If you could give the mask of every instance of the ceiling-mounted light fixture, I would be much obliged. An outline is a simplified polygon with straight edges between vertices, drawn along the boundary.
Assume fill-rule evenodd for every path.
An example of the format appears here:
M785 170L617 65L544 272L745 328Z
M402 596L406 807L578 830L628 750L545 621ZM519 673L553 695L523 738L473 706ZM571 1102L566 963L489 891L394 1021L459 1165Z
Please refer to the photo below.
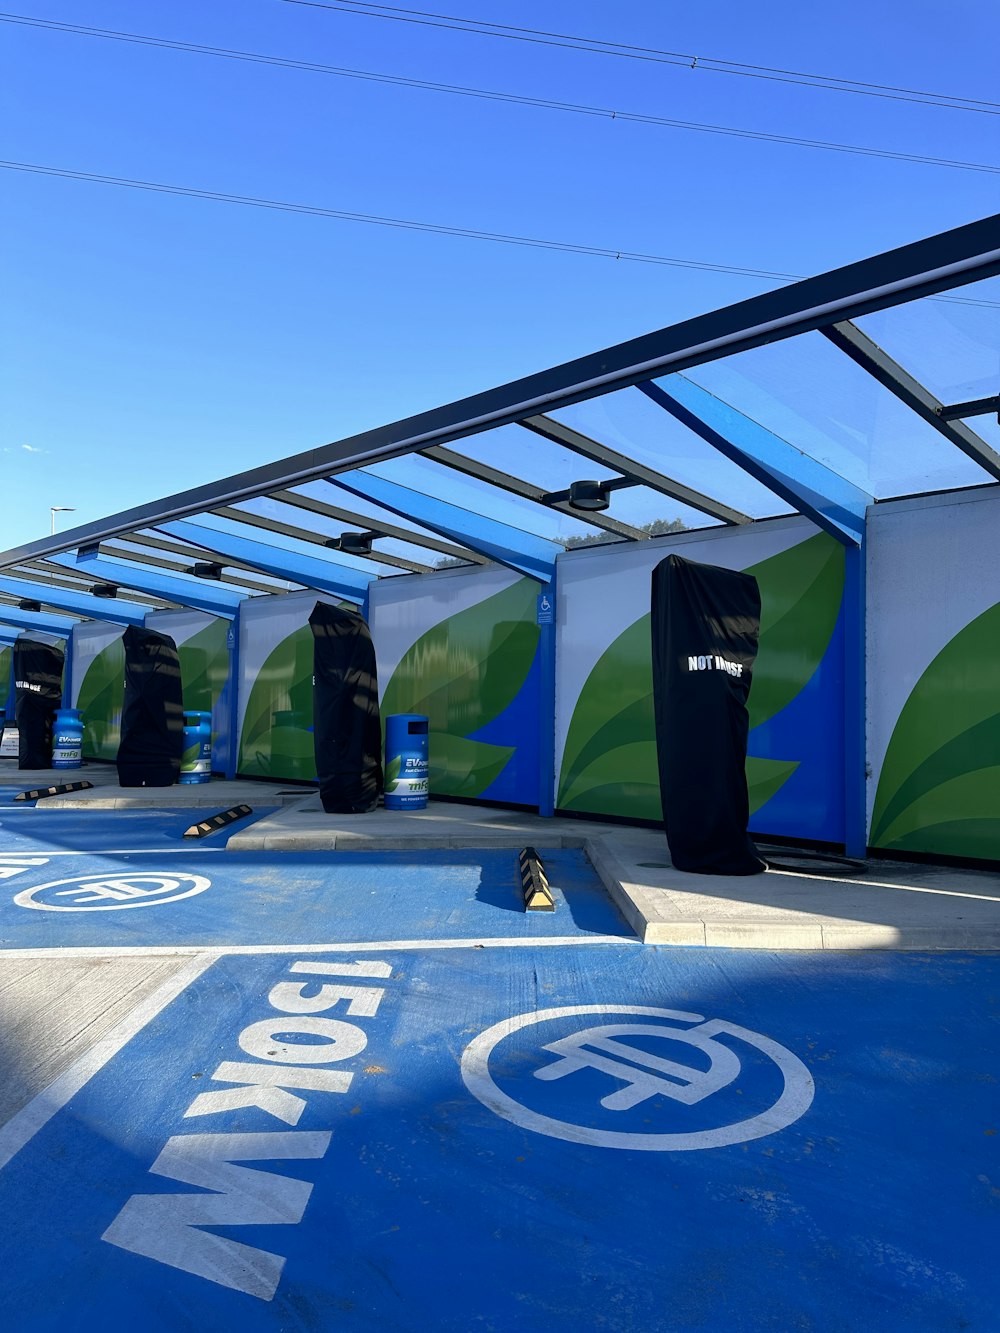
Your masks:
M571 483L569 488L568 503L570 507L578 510L595 512L608 509L609 504L607 484L594 480L582 480Z
M94 597L104 599L116 599L119 590L117 585L106 583L93 585L91 592Z
M376 531L366 531L364 532L344 532L338 537L327 540L324 545L330 549L337 550L345 554L360 556L366 556L370 554L373 540L382 535Z
M190 573L199 578L217 581L221 579L223 568L221 564L214 562L199 562L194 565Z

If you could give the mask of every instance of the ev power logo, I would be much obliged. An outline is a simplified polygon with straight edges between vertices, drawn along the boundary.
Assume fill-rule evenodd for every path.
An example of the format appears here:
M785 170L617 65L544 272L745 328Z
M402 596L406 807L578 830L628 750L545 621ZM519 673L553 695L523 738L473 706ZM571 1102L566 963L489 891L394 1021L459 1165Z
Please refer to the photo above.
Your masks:
M17 906L44 911L85 912L119 910L174 902L200 894L210 887L211 881L204 876L184 873L177 874L157 872L132 872L106 875L96 874L52 881L18 893L13 900Z
M651 1151L681 1151L727 1146L766 1136L792 1124L810 1107L815 1090L810 1072L793 1053L766 1036L721 1019L671 1009L621 1005L583 1005L541 1010L506 1019L477 1036L464 1051L461 1074L469 1091L495 1114L527 1129L567 1141L601 1147Z

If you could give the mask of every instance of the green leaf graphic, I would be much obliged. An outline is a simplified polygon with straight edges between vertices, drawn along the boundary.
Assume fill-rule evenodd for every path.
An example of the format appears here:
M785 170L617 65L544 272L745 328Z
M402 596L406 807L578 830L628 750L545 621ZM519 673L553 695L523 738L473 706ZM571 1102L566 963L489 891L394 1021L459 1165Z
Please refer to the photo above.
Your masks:
M211 712L217 703L228 677L229 669L229 657L227 643L228 623L221 619L215 619L178 647L185 709Z
M1000 607L998 603L966 625L929 664L910 694L898 718L881 769L872 818L871 845L914 851L935 851L941 854L996 857L1000 846L1000 776L995 764L1000 751L1000 672L996 652L1000 637Z
M124 680L125 662L123 641L119 637L101 649L90 663L80 685L76 706L81 712L84 725L82 754L88 758L114 760L117 756L120 737L121 717L124 698Z
M429 790L435 794L467 797L477 795L488 787L499 775L514 753L514 747L490 745L443 733L431 731L429 735Z
M618 742L617 727L621 719L625 730L621 739L628 742L644 739L652 743L655 739L653 712L650 617L647 613L616 638L595 665L580 694L568 730L561 768L558 805L566 809L593 809L579 804L580 792L576 782L591 765L610 757ZM642 778L643 785L658 788L654 743L651 766L648 760ZM607 780L593 774L590 786L603 785ZM596 813L616 813L602 808Z
M12 651L10 647L0 648L0 708L6 709L8 698Z
M445 795L477 796L495 780L514 754L514 749L466 739L492 721L510 705L524 684L537 650L539 632L535 617L537 586L532 580L520 579L510 587L441 622L422 634L404 655L385 688L381 705L382 718L399 713L423 714L429 718L430 792Z
M240 772L249 775L308 780L315 779L316 773L312 727L313 717L312 686L313 662L313 638L310 626L306 623L276 645L262 666L252 686L240 737L238 767Z
M608 648L595 665L580 694L569 727L561 765L558 804L563 809L660 820L659 782L656 758L650 630L648 613L628 627ZM751 728L765 722L792 701L812 677L827 650L839 613L843 593L844 551L832 537L819 534L749 569L760 585L762 605L760 646L748 706ZM752 813L757 810L781 788L798 766L799 761L749 758L746 765Z
M386 767L384 777L384 788L385 792L390 793L396 790L401 769L401 755L396 755L391 759Z
M562 809L588 811L596 808L602 813L657 820L662 818L655 738L648 735L645 739L616 746L594 757L591 763L577 770L572 785L560 794L559 804ZM602 802L599 807L594 804L598 799Z

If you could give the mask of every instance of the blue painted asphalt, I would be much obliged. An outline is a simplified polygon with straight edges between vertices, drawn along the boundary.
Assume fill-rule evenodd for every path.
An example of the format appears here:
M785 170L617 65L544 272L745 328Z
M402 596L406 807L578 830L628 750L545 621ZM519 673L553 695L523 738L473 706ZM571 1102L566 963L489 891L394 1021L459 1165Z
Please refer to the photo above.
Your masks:
M1000 1183L995 1067L1000 960L986 956L816 955L662 949L625 944L364 953L360 974L335 976L345 962L327 955L222 957L154 1019L0 1170L0 1233L6 1326L24 1333L88 1329L393 1330L611 1330L935 1333L998 1328L997 1218ZM599 1141L603 1133L634 1136L634 1147Z
M0 948L282 945L398 939L565 936L594 934L632 936L580 851L545 851L544 862L557 902L557 911L524 913L516 852L510 850L391 853L178 851L164 845L163 855L57 855L46 860L37 844L29 855L0 860Z
M83 808L51 810L32 805L0 809L0 855L22 852L44 854L47 849L85 851L101 851L107 848L132 850L181 847L187 849L197 844L183 836L186 828L226 809L222 803L218 807L177 809L93 809ZM208 836L205 846L223 846L230 833L249 826L278 808L274 806L254 806L252 815Z

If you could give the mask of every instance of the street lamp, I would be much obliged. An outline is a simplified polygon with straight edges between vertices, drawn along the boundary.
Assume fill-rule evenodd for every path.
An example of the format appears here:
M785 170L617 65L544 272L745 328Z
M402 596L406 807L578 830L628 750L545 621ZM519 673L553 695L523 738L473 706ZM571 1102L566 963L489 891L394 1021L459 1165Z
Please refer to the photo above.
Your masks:
M50 506L51 534L54 535L56 530L56 525L55 514L58 512L75 512L75 507L61 506Z

